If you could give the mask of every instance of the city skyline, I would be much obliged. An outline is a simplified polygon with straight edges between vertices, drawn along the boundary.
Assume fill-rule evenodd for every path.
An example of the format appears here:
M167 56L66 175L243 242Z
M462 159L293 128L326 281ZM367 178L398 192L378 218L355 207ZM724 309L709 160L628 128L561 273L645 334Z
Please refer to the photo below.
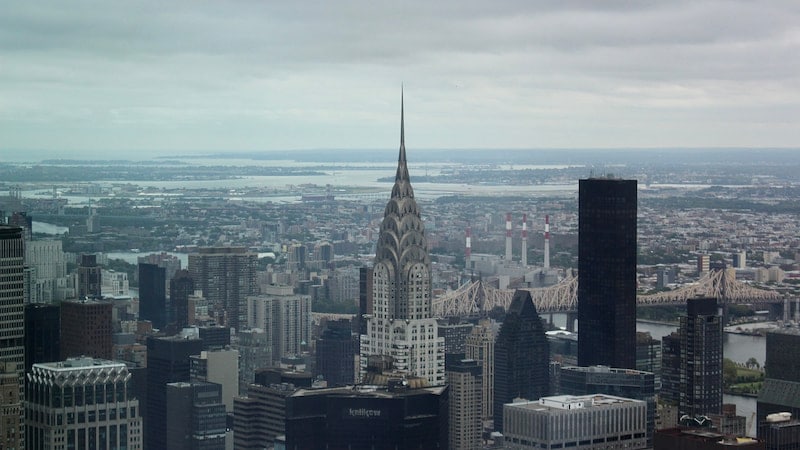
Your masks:
M762 4L706 1L645 4L583 2L569 5L524 2L505 4L350 2L334 5L296 5L288 2L192 3L121 2L110 5L85 1L67 10L56 2L12 2L3 9L1 43L5 60L0 75L0 130L6 138L0 152L39 150L51 156L84 157L130 154L135 157L161 154L335 148L373 149L387 147L395 132L395 93L400 84L405 83L413 124L409 139L418 148L793 147L798 140L800 99L798 84L798 8L788 0Z

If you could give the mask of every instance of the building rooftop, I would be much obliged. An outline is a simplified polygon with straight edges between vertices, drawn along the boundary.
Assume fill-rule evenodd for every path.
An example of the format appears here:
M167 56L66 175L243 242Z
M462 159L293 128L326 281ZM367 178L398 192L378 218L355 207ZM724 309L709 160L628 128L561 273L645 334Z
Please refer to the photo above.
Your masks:
M580 409L630 403L645 403L642 401L604 394L578 395L563 395L543 397L535 401L524 400L512 403L514 407L536 410L565 410Z
M97 368L107 367L112 368L117 368L121 366L125 367L125 363L90 357L81 357L69 358L64 361L41 363L33 365L55 370L73 370L81 368L86 368L90 367Z

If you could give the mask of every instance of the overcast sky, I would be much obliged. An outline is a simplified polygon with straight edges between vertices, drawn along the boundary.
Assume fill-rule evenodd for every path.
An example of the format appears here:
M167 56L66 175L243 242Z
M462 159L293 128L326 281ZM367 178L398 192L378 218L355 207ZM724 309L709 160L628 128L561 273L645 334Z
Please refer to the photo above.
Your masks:
M800 147L800 0L542 1L431 0L419 1L106 1L5 1L0 12L0 150L48 150L61 154L123 157L156 153L195 153L320 148L397 149L401 82L405 87L406 141L408 148L775 147Z

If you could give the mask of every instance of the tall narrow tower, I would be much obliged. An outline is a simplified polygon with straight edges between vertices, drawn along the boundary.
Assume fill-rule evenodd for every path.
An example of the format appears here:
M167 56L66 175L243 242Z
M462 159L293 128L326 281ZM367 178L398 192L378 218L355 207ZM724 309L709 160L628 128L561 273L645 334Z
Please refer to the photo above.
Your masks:
M470 270L471 266L471 227L467 227L466 232L466 236L465 259L465 267Z
M369 356L376 355L392 356L396 369L428 380L430 385L441 385L445 383L444 362L444 338L438 337L437 322L432 318L431 297L431 266L424 229L409 177L404 140L404 116L401 96L401 134L399 155L395 181L380 230L373 270L373 314L368 318L367 333L361 337L361 374L365 372Z
M507 213L506 218L506 230L505 253L505 258L506 262L510 262L512 259L512 224L511 213Z
M594 178L579 180L579 218L578 339L578 366L605 365L617 368L635 369L636 323L636 254L637 232L637 181L607 178Z
M549 215L546 215L545 218L544 241L544 266L543 264L544 269L549 269L550 265L550 242L549 219Z
M522 243L521 254L521 263L523 267L527 265L527 214L523 214L522 219L522 224L521 239Z

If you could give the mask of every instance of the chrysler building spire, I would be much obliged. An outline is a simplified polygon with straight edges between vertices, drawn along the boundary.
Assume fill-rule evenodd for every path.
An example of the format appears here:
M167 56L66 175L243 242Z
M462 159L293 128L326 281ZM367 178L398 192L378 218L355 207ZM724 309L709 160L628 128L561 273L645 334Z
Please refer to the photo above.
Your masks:
M407 165L404 134L404 113L403 96L401 90L401 114L400 147L395 182L381 223L373 269L373 314L367 320L367 334L361 337L361 367L364 374L369 356L391 356L396 370L426 379L430 385L444 385L444 340L438 336L436 319L432 318L432 282L431 263L427 248L424 226L411 184Z

